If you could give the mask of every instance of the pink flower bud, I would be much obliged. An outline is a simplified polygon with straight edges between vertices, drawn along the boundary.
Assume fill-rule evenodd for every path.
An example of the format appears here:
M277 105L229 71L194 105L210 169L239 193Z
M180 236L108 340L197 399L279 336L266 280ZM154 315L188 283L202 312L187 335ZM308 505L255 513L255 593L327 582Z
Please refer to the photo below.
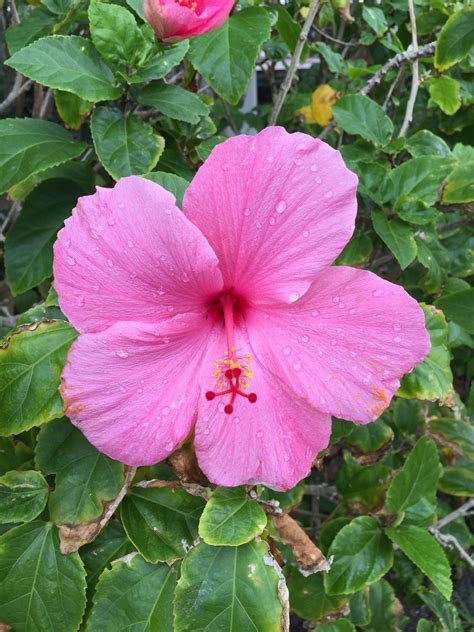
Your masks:
M178 41L189 37L206 33L222 25L227 18L234 4L234 0L144 0L143 10L146 18L160 40L168 42Z

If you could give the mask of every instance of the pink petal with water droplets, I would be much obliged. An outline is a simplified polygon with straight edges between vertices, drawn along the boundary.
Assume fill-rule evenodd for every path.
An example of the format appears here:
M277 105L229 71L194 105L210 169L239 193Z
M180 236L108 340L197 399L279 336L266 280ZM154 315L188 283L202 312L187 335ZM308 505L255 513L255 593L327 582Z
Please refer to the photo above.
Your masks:
M236 399L233 414L229 415L222 411L229 398L224 395L210 402L200 398L198 422L195 431L195 447L199 465L211 482L223 486L262 483L274 489L286 490L291 488L307 475L318 452L327 447L331 430L331 417L315 409L297 395L280 380L272 375L253 357L253 375L248 392L256 392L258 401L252 403L240 396ZM222 333L221 340L211 348L208 363L210 372L206 375L204 363L202 369L203 391L212 390L214 386L210 375L212 371L212 359L221 356L226 344ZM250 348L241 335L237 346L243 353Z
M143 322L154 322L167 319L177 314L203 309L208 297L222 289L222 282L215 254L201 233L175 205L174 196L158 185L143 178L131 176L120 180L112 189L98 188L94 195L80 198L72 216L67 219L54 246L54 275L61 308L75 327L82 332L100 331L119 321L136 320Z
M72 345L63 374L61 390L66 407L66 413L97 449L113 458L135 466L155 463L167 457L189 433L196 419L198 400L201 394L198 375L212 335L212 328L202 315L186 314L160 324L119 323L100 333L82 334Z
M254 303L293 302L306 291L317 273L333 262L352 235L357 207L356 198L357 177L345 167L340 153L323 142L301 133L288 134L282 127L269 127L255 136L236 136L217 146L195 176L185 195L183 207L186 214L202 231L218 256L226 288L233 288L235 293Z
M344 267L331 267L320 274L304 297L290 306L275 306L260 310L249 310L247 317L248 329L252 347L266 368L320 410L348 420L364 423L377 419L389 404L402 376L423 360L430 348L430 339L425 327L423 312L415 300L401 287L383 280L370 272Z

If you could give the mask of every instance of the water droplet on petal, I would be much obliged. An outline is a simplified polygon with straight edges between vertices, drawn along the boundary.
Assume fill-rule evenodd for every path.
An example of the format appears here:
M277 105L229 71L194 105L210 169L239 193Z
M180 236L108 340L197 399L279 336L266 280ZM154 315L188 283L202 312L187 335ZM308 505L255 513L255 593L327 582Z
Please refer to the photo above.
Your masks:
M274 161L274 157L272 155L268 155L270 156L267 156L267 160L269 163L273 163Z
M257 438L261 438L263 437L263 433L260 429L260 431L257 431L256 436Z
M374 291L373 290L372 295L375 297L379 297L383 295L384 295L384 291L381 289L379 289Z
M167 444L166 442L165 448L169 453L173 448L173 444L172 442L168 442Z
M338 306L340 307L338 308L342 308L341 309L345 307L345 303L344 302L340 302Z
M113 267L113 263L111 259L107 259L107 263L109 267Z
M321 396L320 399L320 403L324 405L326 402L325 398Z
M74 258L69 256L66 260L68 265L73 266L76 264L76 260Z
M136 278L137 274L136 272L131 272L129 276L133 279L134 278Z
M340 297L339 296L335 296L335 298L334 296L332 300L333 302L334 303L338 303L340 301Z
M287 346L282 349L282 351L283 355L288 356L291 354L291 347Z
M123 350L119 350L115 352L115 354L116 356L122 358L126 358L130 355L129 354L127 351Z
M314 165L311 165L310 169L313 173L317 171L318 170L318 166L316 164L312 164Z
M354 309L350 309L349 312L350 315L354 315L356 312L356 310Z
M161 413L163 416L167 416L169 415L171 411L170 407L166 406L162 408Z
M264 317L265 320L268 320L270 316L268 313L264 313L263 317Z
M297 292L291 292L288 297L291 304L292 303L293 303L299 299L299 293Z
M240 418L236 416L236 417L233 418L233 423L236 424L240 423Z
M99 239L99 235L96 231L92 229L91 232L91 237L96 240Z
M276 221L277 220L273 217L270 217L269 221L270 225L274 225Z
M393 325L393 329L398 332L401 331L401 327L402 328L400 323L396 322Z
M186 283L188 283L190 280L189 276L184 272L181 276L181 280Z
M331 341L331 346L336 346L337 344L337 340L333 339Z
M328 190L328 191L324 193L324 198L328 199L332 197L333 193L332 194L332 190Z
M246 217L250 216L251 212L250 208L245 208L244 210L244 214Z
M280 214L284 212L286 210L287 206L286 202L283 200L281 200L276 206L276 212Z
M77 298L77 304L80 308L81 307L85 305L85 299L83 295L79 295Z
M302 364L301 362L297 362L293 364L293 368L296 372L300 372L302 369Z
M310 234L311 233L307 230L305 230L305 232L304 230L302 234L303 236L303 237L307 238Z
M115 225L115 219L111 216L110 215L107 219L107 222L109 226L111 226ZM122 208L124 207L123 203L119 203L119 207Z
M133 248L134 246L134 245L133 241L129 240L127 241L127 245L129 248Z
M302 159L301 158L297 158L294 160L294 164L297 166L301 166L303 163Z
M304 343L308 343L310 339L308 335L303 335L301 339L302 342Z
M322 178L320 176L316 176L315 180L317 184L321 184L322 182Z
M393 338L393 341L397 343L401 342L401 337L399 336L397 336Z
M65 245L68 248L70 248L71 244L71 241L70 240L66 240Z
M319 315L320 313L320 311L318 310L313 310L311 313L312 316L315 317Z
M283 457L285 462L288 462L290 459L290 457L288 453L284 453Z

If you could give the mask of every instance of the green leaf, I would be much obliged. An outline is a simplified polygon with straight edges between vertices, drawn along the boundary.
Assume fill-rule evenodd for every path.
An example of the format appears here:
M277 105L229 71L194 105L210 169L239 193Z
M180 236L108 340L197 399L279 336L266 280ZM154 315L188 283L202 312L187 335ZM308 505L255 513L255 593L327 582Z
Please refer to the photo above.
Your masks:
M431 350L422 363L416 366L412 372L403 377L397 395L403 397L435 401L436 400L447 401L453 395L453 378L450 366L450 354L447 347L448 343L448 327L443 313L431 306L420 304L425 314L425 325L430 336L431 344Z
M30 10L27 15L23 16L21 21L18 25L10 26L5 33L6 42L10 53L12 55L22 48L42 37L51 34L56 21L55 17L42 7Z
M375 33L379 38L386 32L387 28L387 23L384 11L382 9L375 7L369 7L363 4L362 11L362 16L364 20Z
M96 151L101 162L110 175L116 180L124 176L145 174L154 168L164 148L164 139L156 133L150 125L134 115L125 116L118 108L101 107L94 111L91 121L91 130Z
M121 89L115 85L113 73L101 58L90 40L75 35L65 36L56 35L43 38L18 51L8 60L6 64L31 79L46 86L71 92L84 99L94 102L118 98L121 94Z
M259 50L264 42L270 37L271 23L268 12L264 8L251 7L233 14L221 27L201 36L192 39L188 57L194 66L203 77L222 98L233 104L237 104L240 98L245 92L253 71Z
M34 454L32 449L24 443L16 439L14 441L12 438L0 437L0 475L3 475L12 470L23 470L30 469L30 466L33 467L33 458Z
M195 94L184 89L179 86L166 84L150 84L137 93L137 101L143 105L154 107L165 116L192 124L198 124L201 116L207 116L209 111L208 106Z
M132 84L150 81L160 79L169 73L171 69L181 62L188 51L189 47L189 41L187 39L172 45L167 45L150 59L144 67L135 70L129 71L125 77L128 83Z
M461 106L460 85L458 81L448 76L443 76L429 81L429 92L432 99L444 113L450 116L457 112Z
M428 591L425 587L421 587L418 591L418 595L422 600L432 611L438 619L443 631L456 632L462 632L463 628L460 621L458 611L454 604L449 603L436 589ZM440 629L437 627L436 632Z
M474 496L474 465L466 461L458 461L459 465L445 467L437 487L443 492L455 496Z
M267 522L266 514L257 502L249 498L244 487L226 488L218 487L213 493L206 505L199 522L199 535L204 542L211 545L226 545L235 546L247 543L262 532Z
M112 563L111 568L104 570L97 585L92 610L85 629L89 632L115 632L119 630L131 630L143 632L173 632L173 599L177 578L177 570L165 564L153 564L146 562L139 554L133 553Z
M416 198L424 202L426 206L431 206L435 204L438 199L442 183L444 179L452 169L455 163L454 159L442 156L421 156L407 161L395 169L391 173L394 190L395 210L398 210L398 204L408 197Z
M152 172L145 175L144 177L160 185L173 194L176 199L178 207L182 208L184 194L190 182L179 176L170 173L158 171L159 172Z
M405 523L418 524L424 524L432 518L436 510L436 487L440 472L440 464L438 452L436 445L425 437L422 437L411 451L402 468L392 481L387 493L387 508L393 514L404 514Z
M28 325L22 325L14 331L0 350L0 435L16 434L61 416L63 412L63 403L58 390L61 374L69 347L77 336L77 332L65 321L47 321Z
M441 137L437 136L430 131L425 129L423 129L406 139L406 149L413 157L417 157L426 155L433 156L443 156L447 157L451 155L450 149L446 142Z
M143 488L135 487L130 490L121 505L121 516L123 525L130 539L144 558L151 562L164 561L171 561L183 557L192 545L198 535L198 522L205 504L203 499L191 495L180 489L154 488Z
M29 632L33 630L75 632L79 627L85 607L85 572L79 556L75 554L65 556L60 553L58 533L52 524L36 521L11 529L0 537L0 620L5 624L9 625L17 632Z
M88 14L92 41L95 47L102 57L114 68L125 71L127 66L133 67L144 62L150 47L138 25L133 14L125 8L115 4L108 4L95 0L89 4Z
M352 459L351 459L338 470L336 478L336 483L338 492L346 501L359 503L370 509L382 506L390 470L387 466L380 464L366 465L362 466Z
M372 253L373 245L370 237L364 234L358 234L353 237L345 247L337 259L337 264L342 265L354 265L366 261Z
M92 542L82 547L80 554L85 566L87 573L88 597L92 594L102 572L106 568L114 561L123 556L127 555L133 551L133 545L128 539L122 526L118 521L111 521L107 525Z
M464 455L470 460L474 460L474 426L468 422L443 419L435 419L430 422L429 429L431 434L438 435L455 446L457 450L461 450Z
M447 177L442 193L442 204L448 204L465 203L474 201L474 184L472 176L474 169L474 160L467 164L463 164L454 169Z
M378 581L391 567L393 562L393 552L391 543L380 529L375 519L368 516L362 516L354 519L338 532L329 549L328 556L334 556L334 560L330 569L324 576L324 583L326 591L329 595L350 594Z
M182 572L176 591L174 616L175 632L196 632L201 629L210 632L242 632L246 630L258 630L258 632L280 632L281 608L277 593L279 579L273 559L269 556L266 542L252 542L238 547L213 547L203 543L191 550L185 558L182 567Z
M288 511L292 508L300 504L303 498L304 492L304 481L302 480L294 487L284 492L276 491L262 485L258 487L258 492L259 498L268 501L277 501L280 508L284 511Z
M70 214L76 203L78 198L86 192L82 186L68 180L53 180L42 182L31 194L25 202L18 218L7 234L5 245L5 267L9 285L14 296L38 285L44 280L52 276L53 246L57 233L64 221Z
M41 513L46 505L48 494L48 484L42 475L36 471L32 470L23 472L15 471L11 471L0 477L0 523L4 524L9 522L13 523L26 522L33 520L37 515Z
M333 113L337 124L347 133L360 136L378 146L384 146L390 141L393 131L393 125L390 119L386 115L380 105L366 96L356 95L348 95L338 100L333 106Z
M449 68L456 63L464 58L472 48L474 40L474 9L470 6L454 13L442 28L437 38L435 54L435 65L439 71L443 71Z
M446 599L450 599L452 591L452 583L450 578L451 570L449 563L443 550L436 540L426 531L419 527L411 525L403 525L398 528L386 528L385 531L388 536L403 552L433 583L440 591Z
M54 96L56 107L61 118L67 127L77 130L81 127L87 114L89 113L93 106L92 102L83 99L72 93L59 90L55 90Z
M468 333L474 334L474 288L470 288L454 292L440 298L435 302L435 306L443 311L449 320L451 320L463 327Z
M347 74L347 68L344 59L341 54L336 52L329 46L323 42L317 42L316 49L321 55L324 59L330 71L331 72L340 74L344 75Z
M417 252L417 246L412 228L404 222L397 219L389 220L381 209L374 208L372 211L372 218L373 226L376 232L389 249L394 255L399 263L402 270L412 263L416 256Z
M393 431L381 418L373 423L365 425L357 425L351 434L345 439L345 443L349 446L356 449L359 454L370 454L381 450L385 448L392 442L393 436Z
M369 587L369 597L370 622L364 626L364 632L372 632L391 631L397 629L398 610L399 610L395 593L392 587L386 580L383 579Z
M0 146L0 193L4 192L35 174L72 159L84 151L86 144L74 142L70 134L59 125L45 121L26 118L22 119L8 119L0 120L0 135L2 139Z
M290 597L290 609L300 617L309 621L317 621L330 614L336 612L341 609L348 599L346 596L328 596L324 589L323 573L315 573L305 578L296 567L290 567L290 571L287 580Z
M52 422L40 430L36 452L37 467L46 475L55 474L55 488L51 495L49 504L51 519L57 524L77 524L98 518L103 512L105 502L114 499L118 494L124 481L123 464L113 460L101 453L89 443L82 433L64 418Z
M354 632L357 630L352 623L348 619L342 618L331 622L322 624L317 626L318 631L323 632Z

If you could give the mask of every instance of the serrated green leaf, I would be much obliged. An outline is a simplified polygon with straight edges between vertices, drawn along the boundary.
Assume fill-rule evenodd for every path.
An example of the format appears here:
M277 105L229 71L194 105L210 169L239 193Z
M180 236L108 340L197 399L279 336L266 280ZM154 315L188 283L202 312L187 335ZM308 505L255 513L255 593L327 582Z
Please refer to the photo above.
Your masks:
M90 40L79 36L72 35L68 36L55 35L42 38L23 48L13 55L6 64L31 79L43 85L54 88L71 92L84 99L94 102L118 98L121 94L121 88L116 86L114 77L112 72L99 55Z
M448 327L443 313L431 306L420 304L425 314L425 325L430 336L431 344L431 350L422 363L416 366L412 372L403 377L397 395L402 397L423 399L432 401L437 400L449 400L453 392L453 378L450 366L450 354L448 348Z
M345 247L337 259L337 264L342 265L354 265L366 261L372 253L373 245L369 236L364 234L360 234L354 236Z
M121 489L124 480L123 464L113 460L101 453L89 443L82 433L64 418L52 422L40 430L36 452L37 467L46 475L55 474L55 488L51 495L49 504L51 519L57 524L77 524L95 519L102 514L105 502L114 499Z
M95 0L89 4L88 13L92 42L100 54L113 68L123 71L128 67L133 67L143 62L148 54L150 47L138 25L133 14L125 8L116 4L108 4Z
M455 496L474 496L474 463L466 461L460 459L455 466L444 467L442 475L438 483L438 488L443 492Z
M124 176L145 174L154 168L164 148L164 139L156 133L150 125L134 115L125 116L118 108L101 107L94 111L91 121L91 129L95 148L100 161L111 176L116 180Z
M439 194L443 180L451 170L455 163L454 158L438 156L421 156L407 161L392 171L391 175L394 188L393 192L395 203L395 209L398 210L398 203L409 196L423 201L427 206L431 206L438 200Z
M206 505L199 521L199 535L204 542L211 545L225 545L236 546L247 543L262 532L265 527L267 520L265 512L256 501L249 498L244 487L226 488L218 487L213 493Z
M277 501L279 506L283 511L287 511L301 503L304 493L304 481L300 481L296 486L284 492L276 491L270 488L263 486L259 486L259 491L258 493L260 498L267 501Z
M134 630L134 632L173 632L173 599L177 578L177 570L165 564L153 564L146 562L139 554L131 554L112 563L111 568L104 570L97 585L92 610L86 626L87 632L115 632L123 629Z
M391 543L378 526L374 518L367 516L362 516L354 519L337 533L329 549L328 556L334 556L334 560L330 569L324 576L325 591L330 595L351 594L378 581L391 568L393 561L393 552Z
M409 225L402 221L397 219L389 220L381 209L374 208L372 211L372 220L375 231L383 241L396 258L399 263L402 270L412 263L416 256L417 252L417 245L414 236L413 230Z
M349 446L355 447L360 454L369 454L380 450L390 444L393 438L393 431L381 418L373 423L365 425L357 425L353 432L345 439L345 443Z
M397 622L398 606L395 593L392 587L386 580L383 579L369 587L369 598L370 620L368 624L364 626L364 630L368 632L377 632L395 630Z
M388 536L405 554L434 584L438 588L445 598L449 600L452 592L451 571L449 563L443 550L433 536L423 529L419 527L411 525L403 525L398 528L386 528L385 531Z
M76 130L80 128L87 114L89 113L93 106L92 102L85 100L72 93L59 90L55 90L54 97L57 110L66 127Z
M338 611L348 600L348 596L328 596L324 589L323 573L315 573L305 578L295 567L291 567L287 579L288 588L290 595L290 609L300 617L309 621L317 621L330 614Z
M264 42L270 37L271 23L268 13L265 9L257 7L250 7L233 14L221 27L201 36L192 39L188 57L197 70L218 94L227 101L233 104L237 104L240 98L245 92L253 71L259 50Z
M406 139L406 148L413 157L417 157L426 155L433 156L450 156L451 152L446 142L440 137L428 130L423 129Z
M10 26L5 33L6 42L11 56L19 50L24 47L42 37L49 35L52 31L56 21L55 17L43 7L39 7L31 10L28 14L24 16L19 24Z
M80 624L85 606L85 570L78 554L62 555L59 549L59 538L55 527L49 523L36 521L11 529L0 537L0 621L19 632L29 632L33 630L61 630L61 632L76 632Z
M25 470L34 467L33 462L34 453L32 449L21 441L12 438L0 437L0 475L3 475L12 470Z
M32 520L41 513L46 505L48 494L48 484L42 475L36 471L32 470L30 471L11 471L0 477L0 523L4 524L9 522L14 523L27 522Z
M204 502L201 498L193 496L180 489L154 488L144 488L134 487L128 493L121 505L121 516L123 525L130 539L144 558L151 562L164 561L171 561L183 557L192 545L198 534L198 522L204 507Z
M160 79L169 73L175 66L181 62L188 51L189 47L189 41L187 39L172 45L169 44L149 59L145 66L129 72L125 77L128 83L133 84L145 82Z
M474 184L472 175L474 172L474 160L465 164L460 165L451 172L446 179L442 194L442 204L452 204L465 203L474 201Z
M2 141L0 148L0 193L4 192L35 174L70 160L82 153L86 144L74 142L70 134L60 126L46 121L24 118L26 119L5 119L0 121L0 134Z
M454 292L441 297L435 302L435 306L443 311L449 320L452 320L461 326L469 333L474 334L474 288L470 288Z
M269 555L266 542L252 542L238 547L214 547L202 543L190 551L184 560L182 567L182 573L176 589L174 616L175 632L196 632L201 629L210 632L242 632L247 629L262 632L280 632L281 606L278 598L277 589L279 578L272 559Z
M150 84L138 92L137 97L138 102L144 105L153 107L166 116L178 120L193 124L197 124L201 116L207 116L209 109L207 105L195 94L184 89L179 86L164 84Z
M14 296L38 285L44 280L52 276L53 246L57 233L64 221L71 213L79 197L87 193L82 186L68 180L51 179L42 183L32 192L23 205L19 216L7 235L5 243L5 265L8 282Z
M440 436L455 446L470 460L474 460L474 426L468 422L443 419L435 419L430 422L429 428L431 433Z
M60 376L65 362L68 349L78 334L69 324L63 321L48 321L27 325L23 325L14 331L0 350L0 392L1 396L0 413L0 435L4 436L21 432L61 416L63 412L63 402L59 393Z
M170 173L158 171L159 172L152 172L144 175L144 177L160 185L170 192L175 196L178 207L182 208L184 194L190 182L179 176Z
M439 71L444 71L464 58L472 48L474 40L474 9L470 6L453 13L449 19L438 34L435 53L435 65Z
M347 95L336 102L333 106L333 113L337 124L349 134L358 135L378 146L384 146L390 141L393 131L393 124L387 116L380 105L366 96L356 95Z
M404 523L419 524L425 524L429 522L436 510L436 487L440 472L440 464L438 452L436 445L425 437L422 437L411 451L402 468L392 481L388 490L386 503L389 511L394 514L404 513Z
M369 509L373 509L382 505L390 470L387 466L378 463L364 466L360 465L351 459L351 461L347 462L337 471L336 482L338 493L349 503L360 503Z
M429 83L429 92L432 99L444 113L450 116L456 113L461 106L460 85L458 81L448 76L444 76L431 80Z

